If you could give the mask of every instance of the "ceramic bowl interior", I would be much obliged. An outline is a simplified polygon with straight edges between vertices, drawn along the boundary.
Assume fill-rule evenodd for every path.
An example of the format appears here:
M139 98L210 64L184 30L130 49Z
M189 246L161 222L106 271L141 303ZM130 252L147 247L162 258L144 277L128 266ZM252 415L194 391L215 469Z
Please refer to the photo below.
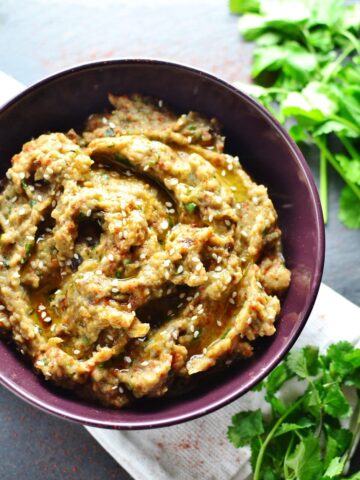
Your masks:
M319 287L324 259L324 236L322 216L317 191L310 171L300 152L283 129L258 103L228 84L210 75L191 68L162 61L136 60L116 60L83 65L55 75L44 80L26 90L2 108L0 112L0 140L1 177L8 168L11 156L20 150L23 143L44 132L66 130L82 123L88 115L109 108L107 93L126 94L137 92L161 98L181 113L194 109L209 117L216 117L223 126L223 131L226 136L226 151L238 155L244 167L256 181L266 185L278 212L280 226L283 233L283 248L287 264L292 272L292 283L284 300L275 336L256 342L254 357L241 364L234 365L224 373L200 376L196 390L178 397L140 403L131 409L118 411L86 403L63 391L52 387L34 374L30 366L25 364L13 347L0 342L0 382L20 397L43 410L74 421L93 426L125 429L158 427L186 421L219 408L245 393L274 367L291 347L301 331L309 315Z

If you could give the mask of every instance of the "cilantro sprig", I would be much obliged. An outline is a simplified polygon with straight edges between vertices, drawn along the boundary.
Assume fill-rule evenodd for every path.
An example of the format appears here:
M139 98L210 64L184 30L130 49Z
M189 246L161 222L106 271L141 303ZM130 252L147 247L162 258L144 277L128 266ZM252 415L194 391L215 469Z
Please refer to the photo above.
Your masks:
M339 480L344 478L344 472L354 446L360 434L360 349L353 347L350 343L343 341L330 346L325 354L320 354L318 348L311 346L291 351L283 361L254 389L262 391L271 411L270 415L258 409L254 411L242 411L232 417L232 422L228 429L228 439L237 448L247 445L251 446L251 463L253 471L253 480ZM292 390L299 392L295 397L285 400L289 393L289 382L292 382ZM352 480L360 479L360 471L351 477ZM353 405L348 402L351 396ZM346 427L343 420L347 420Z
M252 65L252 77L255 84L237 84L245 91L259 100L282 124L286 124L293 139L301 146L305 143L315 146L319 152L320 170L320 196L326 223L328 216L328 188L327 175L328 165L335 169L346 184L341 193L339 218L349 228L360 228L360 153L359 149L360 127L360 3L346 5L344 0L230 0L230 11L243 15L239 18L239 29L245 39L256 42Z

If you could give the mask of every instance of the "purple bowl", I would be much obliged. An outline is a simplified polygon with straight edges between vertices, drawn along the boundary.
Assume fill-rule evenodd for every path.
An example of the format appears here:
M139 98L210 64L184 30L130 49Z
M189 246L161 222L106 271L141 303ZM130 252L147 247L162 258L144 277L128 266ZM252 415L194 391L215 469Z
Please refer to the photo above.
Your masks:
M107 92L117 94L137 92L161 98L180 112L198 111L208 117L217 117L227 138L226 151L238 154L244 167L256 181L266 185L278 212L280 226L283 232L283 247L287 265L292 270L292 282L284 301L275 336L256 342L254 356L242 364L233 365L228 371L199 377L198 388L177 398L167 398L141 403L128 410L115 410L87 403L64 391L51 386L36 375L10 345L0 342L0 382L11 391L38 408L66 419L93 426L123 429L139 429L166 426L193 419L219 408L241 396L270 372L290 349L302 330L312 309L320 284L324 259L324 228L318 193L310 170L300 151L277 121L257 102L227 83L211 75L192 68L164 61L146 60L111 60L78 66L47 78L27 89L0 109L0 139L1 177L8 168L11 156L20 150L23 142L46 131L64 130L77 125L93 112L101 111L108 105Z

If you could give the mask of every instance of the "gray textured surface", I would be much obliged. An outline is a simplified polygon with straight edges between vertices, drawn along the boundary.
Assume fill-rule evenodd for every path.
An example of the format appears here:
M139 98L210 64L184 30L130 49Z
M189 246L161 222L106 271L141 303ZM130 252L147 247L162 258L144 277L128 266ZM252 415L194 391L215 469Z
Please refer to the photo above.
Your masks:
M80 62L115 57L159 57L190 64L209 71L229 81L248 81L251 50L251 46L240 41L236 28L236 18L228 14L226 0L151 0L25 0L19 1L3 0L0 4L0 69L28 85L53 72ZM56 480L60 479L95 480L102 478L124 480L130 478L94 441L80 426L70 424L44 414L25 404L0 387L0 479L5 480ZM330 175L330 217L327 229L327 245L324 281L355 303L360 304L360 232L347 230L337 220L338 197L341 183L335 176Z

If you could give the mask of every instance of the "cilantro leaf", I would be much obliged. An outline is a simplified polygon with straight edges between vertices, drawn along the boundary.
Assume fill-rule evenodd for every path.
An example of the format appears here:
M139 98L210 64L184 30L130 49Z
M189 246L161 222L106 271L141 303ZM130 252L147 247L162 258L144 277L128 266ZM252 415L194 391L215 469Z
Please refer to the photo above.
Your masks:
M295 350L290 352L287 359L287 365L289 369L301 378L308 378L312 374L316 373L318 365L318 356L319 352L317 347L312 347L308 346L300 350Z
M322 475L323 467L320 457L320 443L318 438L310 436L301 440L291 456L286 461L287 467L294 472L294 475L297 480L315 480L320 479Z
M340 197L340 202L339 219L343 222L345 226L351 229L355 229L360 228L360 199L357 197L349 186L347 186L342 189Z
M274 437L277 437L283 435L292 431L296 431L309 428L310 427L314 425L314 421L309 419L305 417L301 417L297 422L298 423L288 423L284 422L277 431Z
M346 461L346 458L336 457L332 459L332 460L325 472L324 476L328 478L332 478L336 477L342 473L344 469Z
M340 418L349 416L351 414L352 410L341 389L339 384L335 383L327 387L327 391L323 400L324 404L324 408L325 412L332 416L336 418Z
M343 170L345 175L348 180L359 185L360 185L360 161L359 161L355 159L350 159L346 156L342 154L338 154L334 156L338 162Z
M258 0L230 0L229 5L230 12L236 14L240 14L252 12L259 12L260 6L260 1Z
M337 427L335 428L326 424L325 427L325 432L326 444L324 460L324 466L327 467L330 463L332 459L338 456L343 456L346 451L349 447L352 439L352 435L350 431L346 429Z
M259 409L255 411L247 411L241 412L237 414L232 417L232 424L233 425L229 426L227 434L229 439L237 449L238 448L247 444L255 437L263 433L264 429L262 418L262 413L260 409Z

